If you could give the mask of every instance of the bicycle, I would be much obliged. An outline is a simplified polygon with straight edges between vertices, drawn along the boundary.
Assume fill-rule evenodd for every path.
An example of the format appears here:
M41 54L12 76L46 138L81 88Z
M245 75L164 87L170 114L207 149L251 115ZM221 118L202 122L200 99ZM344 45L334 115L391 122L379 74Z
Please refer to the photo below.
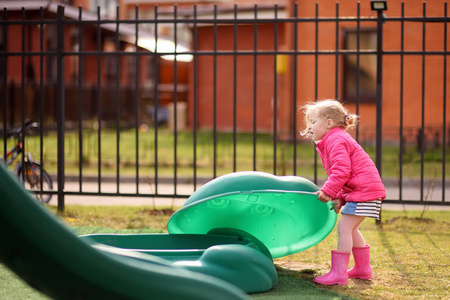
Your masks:
M39 201L43 203L48 203L52 197L52 194L47 192L53 191L53 183L51 178L48 174L42 167L40 163L32 157L31 153L27 152L24 152L23 145L23 131L22 126L8 131L7 136L8 137L16 139L16 144L11 150L7 152L6 159L0 159L9 167L21 153L24 153L24 158L17 163L14 169L14 173L18 176L20 180L24 185L27 190L32 191L33 196ZM30 132L38 127L38 123L27 120L25 122L25 129Z

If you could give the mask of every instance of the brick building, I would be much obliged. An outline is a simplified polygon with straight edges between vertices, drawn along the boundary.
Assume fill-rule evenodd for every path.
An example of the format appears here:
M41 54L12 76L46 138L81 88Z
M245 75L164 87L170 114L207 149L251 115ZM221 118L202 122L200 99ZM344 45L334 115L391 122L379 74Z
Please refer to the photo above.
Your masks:
M166 106L174 101L187 102L189 126L210 130L216 125L218 130L250 132L256 127L259 132L273 133L275 124L276 135L288 138L295 134L294 129L302 126L301 115L296 115L296 107L308 101L327 98L338 98L361 116L359 134L361 139L370 141L374 139L376 118L376 27L376 13L371 10L369 1L361 1L358 8L356 1L344 0L264 1L235 0L223 1L135 1L131 0L103 1L67 1L66 12L71 11L73 20L77 18L78 6L83 7L83 15L96 17L96 4L101 6L102 18L114 20L119 6L119 20L133 19L146 20L139 32L155 33L154 19L158 19L156 31L159 39L174 40L174 25L163 21L177 18L177 44L195 50L198 54L194 60L182 61L178 55L178 61L159 59L156 65L150 48L141 45L138 51L149 51L148 55L141 55L137 65L134 56L120 55L119 74L114 56L102 55L101 76L97 74L98 61L95 55L84 56L83 84L96 86L100 77L102 85L115 84L118 75L121 84L135 89L135 73L139 72L139 98L152 104L156 97L159 105ZM399 129L403 127L405 141L415 141L423 120L424 131L439 140L448 124L444 124L444 114L448 115L448 92L449 70L447 61L450 37L448 21L444 22L445 1L440 0L425 2L418 0L406 1L402 12L402 2L391 0L385 13L387 20L383 26L383 69L382 110L383 139L398 141ZM83 49L90 51L116 51L114 24L102 27L100 49L95 26L83 28ZM26 81L39 80L39 56L29 56L25 58ZM39 46L39 27L26 26L25 51L32 51ZM67 55L66 60L66 84L75 81L79 73L77 56ZM11 56L8 60L8 78L20 82L22 58ZM14 38L21 35L21 26L14 26L8 34L8 51L21 51L21 44ZM124 33L126 26L120 25L122 38L119 47L121 52L133 51L133 32ZM77 28L67 28L65 48L77 51ZM44 67L44 78L51 80L53 67L50 58ZM49 1L30 1L47 3L46 14L54 14L57 3ZM51 39L46 39L43 51L53 51L55 46ZM279 22L261 22L256 25L251 21L256 18L263 20L279 19ZM39 11L30 12L24 18L39 18ZM423 16L435 18L435 22L422 22ZM359 55L346 53L359 49ZM217 20L216 26L213 22L200 22L206 20ZM46 37L51 35L51 30L46 30ZM124 94L124 99L136 97ZM18 9L16 19L22 18ZM299 21L293 24L294 15ZM194 15L199 21L194 25ZM140 65L137 72L133 66ZM102 97L103 102L110 97Z

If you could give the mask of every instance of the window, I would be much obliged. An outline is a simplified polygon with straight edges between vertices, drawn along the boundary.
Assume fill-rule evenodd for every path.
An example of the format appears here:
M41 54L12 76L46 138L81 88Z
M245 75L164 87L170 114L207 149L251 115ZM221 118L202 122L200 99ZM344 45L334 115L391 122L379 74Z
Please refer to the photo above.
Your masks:
M362 103L376 103L376 54L359 54L359 69L358 66L358 55L354 54L344 56L344 82L343 97L345 102L349 103L358 101ZM376 50L377 38L376 31L371 29L360 30L359 45L359 50ZM357 44L358 42L356 30L346 30L344 33L344 44L345 50L351 50L355 51L358 49Z
M175 16L173 11L163 10L159 10L157 19L160 21L171 20L167 22L157 22L157 32L158 38L166 40L174 41L175 35L175 29L174 24L172 20L175 20ZM177 23L176 27L177 29L177 38L176 42L178 46L189 47L192 42L192 34L188 24L184 23ZM147 22L139 25L139 29L151 34L154 35L155 31L155 22ZM139 11L139 19L154 20L155 17L154 10L143 10L145 9ZM135 20L135 11L129 11L128 15L128 19ZM177 15L177 19L183 18Z
M99 8L100 6L100 14L101 18L108 18L112 19L116 18L116 14L117 0L90 0L90 5L89 7L91 12L97 13L98 6Z

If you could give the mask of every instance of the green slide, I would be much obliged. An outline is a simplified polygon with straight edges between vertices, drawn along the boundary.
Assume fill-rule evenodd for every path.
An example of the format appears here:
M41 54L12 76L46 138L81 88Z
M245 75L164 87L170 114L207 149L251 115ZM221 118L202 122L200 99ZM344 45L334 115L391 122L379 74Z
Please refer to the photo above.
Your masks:
M226 174L211 181L199 188L170 219L168 225L168 231L172 234L178 233L205 234L212 231L216 234L226 234L231 231L236 230L245 232L258 240L268 248L273 258L278 258L303 251L319 243L332 231L336 222L337 215L332 209L332 202L324 203L319 201L316 192L320 189L312 182L304 178L296 176L277 176L262 172L249 171Z
M328 235L335 225L336 215L329 204L318 201L316 192L319 188L309 180L296 176L275 176L267 173L250 171L252 172L237 172L221 176L209 182L192 194L180 210L174 213L168 224L169 234L144 235L140 234L123 235L111 234L98 234L83 236L98 242L97 248L101 250L111 246L120 249L115 251L118 256L133 252L146 253L173 261L175 266L210 275L224 280L238 287L248 293L265 292L274 287L277 281L277 274L273 264L273 257L281 257L302 251L317 244Z
M118 248L108 248L104 246L102 252L92 245L96 243L88 239L80 239L73 232L47 211L27 193L15 177L1 165L0 170L0 235L2 239L0 246L0 261L7 266L30 285L48 296L58 299L247 299L247 295L242 290L227 282L211 276L191 271L181 267L174 267L171 261L152 255L131 251L123 255L117 255Z
M233 235L211 234L97 234L87 235L79 238L92 240L99 244L93 246L102 251L107 251L119 255L127 256L136 252L148 254L173 262L173 266L213 276L224 280L248 293L263 292L267 291L274 287L277 282L278 276L270 253L266 247L253 237L243 232L234 232ZM114 247L112 252L110 247Z
M168 225L169 234L95 234L78 237L27 194L18 181L1 166L0 171L0 212L1 232L5 242L0 245L0 260L32 286L55 298L136 299L146 298L173 299L245 299L247 293L268 291L276 285L277 275L272 258L297 253L317 244L331 232L336 221L336 216L329 203L325 204L317 200L318 187L308 180L294 176L277 176L260 172L239 172L225 175L215 179L198 189L170 219Z

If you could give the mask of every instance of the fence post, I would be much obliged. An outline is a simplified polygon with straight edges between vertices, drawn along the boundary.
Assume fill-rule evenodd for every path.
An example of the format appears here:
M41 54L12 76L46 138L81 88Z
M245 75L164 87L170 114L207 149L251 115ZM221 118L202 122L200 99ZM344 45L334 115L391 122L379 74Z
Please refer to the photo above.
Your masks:
M383 60L383 23L384 21L383 10L379 9L381 10L377 10L377 63L376 70L377 68L376 83L376 165L381 177L382 175L382 82ZM376 224L381 224L381 209L380 211L380 220L376 220Z
M57 94L57 138L58 142L57 151L57 175L58 187L57 191L58 201L58 211L63 212L65 203L64 195L65 179L65 157L64 153L65 147L64 148L65 124L65 119L64 78L64 57L63 53L64 49L64 25L63 21L64 15L64 6L58 6L57 13L57 55L57 88L56 86Z

